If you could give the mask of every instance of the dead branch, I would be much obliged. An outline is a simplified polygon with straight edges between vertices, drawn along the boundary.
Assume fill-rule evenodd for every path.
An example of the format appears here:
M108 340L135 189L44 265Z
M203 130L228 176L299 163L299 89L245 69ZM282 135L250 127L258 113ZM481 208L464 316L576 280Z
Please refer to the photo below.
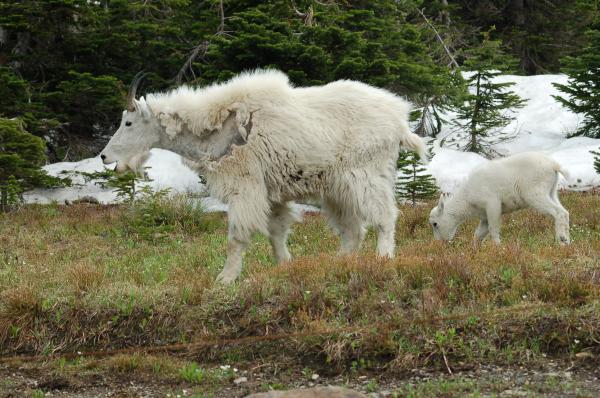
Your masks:
M208 41L204 41L195 47L191 52L189 56L184 63L177 74L175 80L178 85L182 83L183 78L185 75L187 70L189 70L194 80L196 79L196 77L192 66L195 59L200 55L201 59L205 56L209 46L210 42Z
M210 40L206 40L194 47L194 48L178 72L175 78L176 84L180 85L188 69L195 81L196 78L193 68L193 62L197 57L204 58L208 50L210 44ZM225 23L226 19L223 0L219 0L218 11L220 20L219 27L213 36L229 35L229 32L225 30Z
M302 18L303 18L304 22L305 25L310 27L314 25L314 11L312 5L309 6L307 12L303 13L298 10L295 5L294 1L292 0L291 2L294 10L296 14Z
M454 68L458 68L459 66L449 49L435 27L428 19L423 12L423 11L417 8L417 10L422 17L426 23L432 30L443 47L446 53L450 60L450 66Z

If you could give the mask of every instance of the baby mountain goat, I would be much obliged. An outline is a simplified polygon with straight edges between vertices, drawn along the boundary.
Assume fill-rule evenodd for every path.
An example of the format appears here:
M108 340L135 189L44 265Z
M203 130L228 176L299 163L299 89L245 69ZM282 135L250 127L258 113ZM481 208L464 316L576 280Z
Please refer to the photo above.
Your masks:
M442 195L438 204L431 212L429 221L432 227L436 239L452 240L458 227L467 219L476 217L481 220L474 234L474 245L477 246L489 233L493 242L500 243L501 214L529 207L554 218L556 240L561 244L569 244L569 214L560 203L557 194L559 173L566 177L566 173L556 161L540 153L529 152L491 161L475 169L460 188L450 196Z

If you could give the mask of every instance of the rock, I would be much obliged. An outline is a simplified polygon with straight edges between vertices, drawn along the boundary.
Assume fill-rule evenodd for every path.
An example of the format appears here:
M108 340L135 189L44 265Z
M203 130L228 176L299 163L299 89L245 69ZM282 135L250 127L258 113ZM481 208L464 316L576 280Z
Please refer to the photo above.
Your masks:
M68 205L81 203L98 204L100 203L98 199L92 196L88 195L81 197L72 201L66 200L65 199L65 204Z
M315 373L316 374L312 374L311 377L311 379L315 381L318 379L319 379L320 376L319 375Z
M239 377L234 380L234 384L239 385L248 381L247 377Z
M576 358L583 359L592 359L594 358L594 354L589 352L581 351L583 352L576 353L575 356Z
M329 387L318 387L306 389L298 389L283 391L272 391L260 393L256 393L246 396L246 398L366 398L367 396L361 393L351 390L345 388L328 386Z
M505 397L505 396L512 397L523 396L527 396L528 394L527 392L520 390L514 390L508 389L506 390L501 392L500 395L500 396Z

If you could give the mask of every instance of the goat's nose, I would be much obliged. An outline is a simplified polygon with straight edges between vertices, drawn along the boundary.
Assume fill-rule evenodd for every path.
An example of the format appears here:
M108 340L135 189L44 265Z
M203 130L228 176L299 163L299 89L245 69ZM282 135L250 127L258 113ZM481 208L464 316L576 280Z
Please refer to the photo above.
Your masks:
M106 159L106 155L102 154L101 153L100 158L104 161Z

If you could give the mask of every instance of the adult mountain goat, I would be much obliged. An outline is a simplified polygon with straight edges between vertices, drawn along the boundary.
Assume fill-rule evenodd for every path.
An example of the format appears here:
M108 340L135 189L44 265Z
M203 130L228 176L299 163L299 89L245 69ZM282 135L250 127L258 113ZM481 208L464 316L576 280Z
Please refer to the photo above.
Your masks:
M184 86L166 93L151 94L136 100L135 93L139 79L134 79L128 98L128 109L124 111L120 127L100 155L105 164L116 163L116 171L123 171L140 163L150 148L165 148L195 162L195 168L205 176L210 194L229 205L229 221L227 259L218 280L228 284L241 274L243 254L254 231L269 235L277 263L291 260L286 242L290 225L296 218L290 205L294 199L319 198L328 221L341 235L341 254L358 250L368 224L377 230L377 251L380 256L393 257L395 222L397 216L393 188L396 162L400 146L416 150L424 160L424 145L419 137L410 132L407 123L410 104L390 92L355 81L338 81L323 86L299 88L291 86L286 75L273 69L240 74L227 82L197 89Z
M500 243L501 214L529 207L554 218L556 241L562 244L569 244L569 214L560 203L557 193L559 174L567 174L556 161L540 153L527 152L491 161L475 169L468 177L465 183L454 193L449 196L442 195L437 206L431 210L429 221L436 239L452 240L458 227L468 218L479 218L480 222L475 232L473 244L475 246L489 234L494 242Z

